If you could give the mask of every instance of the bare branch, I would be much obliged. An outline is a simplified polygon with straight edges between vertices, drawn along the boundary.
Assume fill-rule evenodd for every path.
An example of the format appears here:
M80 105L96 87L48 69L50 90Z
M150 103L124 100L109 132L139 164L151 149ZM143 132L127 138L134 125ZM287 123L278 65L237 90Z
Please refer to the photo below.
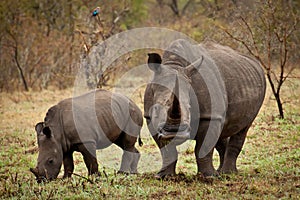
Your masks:
M27 91L29 91L28 85L26 80L24 74L23 70L19 61L19 52L18 41L13 33L10 32L12 31L7 30L8 33L12 38L15 44L14 49L14 60L16 64L18 70L20 74L22 82L23 82L24 88Z
M125 8L119 12L112 22L109 32L109 36L113 35L113 31L114 31L116 25L119 21L125 14L125 13L129 12L130 9L127 7Z
M185 12L190 4L190 3L194 1L195 0L188 0L186 4L184 6L181 12L183 16L185 13Z
M242 21L246 27L251 37L252 42L255 49L257 56L259 53L259 52L256 41L255 40L253 31L249 24L245 19L244 17L240 16L240 17Z
M176 16L179 16L179 12L178 7L177 0L172 0L172 3L169 4L170 7Z
M271 74L272 74L275 79L276 82L279 83L279 79L277 78L276 73L272 70L271 69L269 70Z
M291 29L287 32L287 38L289 38L292 34L293 32L297 30L297 26L299 22L299 20L300 19L296 18Z
M83 32L79 30L75 30L76 33L77 31L80 35L84 43L84 48L87 54L88 52L89 54L90 48L85 39L83 35Z
M300 77L291 77L291 74L296 67L294 66L295 67L291 67L291 68L288 72L283 78L283 81L286 81L287 78L300 78Z

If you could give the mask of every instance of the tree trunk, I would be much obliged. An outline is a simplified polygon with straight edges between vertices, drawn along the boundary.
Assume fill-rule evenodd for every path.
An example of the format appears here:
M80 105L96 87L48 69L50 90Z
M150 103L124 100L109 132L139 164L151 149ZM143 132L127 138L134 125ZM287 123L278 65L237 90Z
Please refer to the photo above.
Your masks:
M274 94L276 100L279 113L279 115L280 119L284 119L284 115L283 108L279 93L275 93L277 94Z
M271 71L267 71L267 77L271 87L272 91L273 94L276 100L277 105L279 113L279 116L282 120L284 117L284 113L282 104L280 96L280 90L277 90L276 92L275 86L271 77L270 72Z
M16 45L15 50L15 61L21 77L24 87L25 90L28 91L29 91L28 85L24 75L23 70L20 65L18 58L18 50Z

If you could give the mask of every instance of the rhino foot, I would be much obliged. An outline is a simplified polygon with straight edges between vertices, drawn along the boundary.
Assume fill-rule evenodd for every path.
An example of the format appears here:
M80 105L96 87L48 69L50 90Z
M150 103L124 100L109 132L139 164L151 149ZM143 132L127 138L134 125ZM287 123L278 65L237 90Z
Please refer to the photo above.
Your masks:
M198 172L204 177L218 177L219 176L219 172L217 170L213 169L213 170L204 171Z
M126 171L122 171L120 170L116 173L118 174L129 175L130 173Z
M154 178L159 180L164 179L168 179L176 176L175 172L174 174L167 174L157 173L154 177Z
M167 176L172 176L176 175L175 171L177 160L175 160L175 161L168 165L163 167L162 168L155 176L156 179L163 179Z
M232 168L225 169L227 168L222 168L217 171L221 174L234 174L238 173L238 170L236 168L230 169Z
M160 170L155 176L156 179L163 179L167 177L171 177L176 175L175 170L175 165L177 164L172 163L174 164L172 164L167 167Z

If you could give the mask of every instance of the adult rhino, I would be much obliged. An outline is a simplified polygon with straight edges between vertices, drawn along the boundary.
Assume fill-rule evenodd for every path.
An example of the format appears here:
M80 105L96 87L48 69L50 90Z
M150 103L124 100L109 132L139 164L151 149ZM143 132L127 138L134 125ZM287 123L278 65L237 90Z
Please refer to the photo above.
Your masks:
M136 141L139 136L143 121L142 113L135 103L123 95L103 90L96 90L76 97L63 100L49 109L43 122L37 123L35 129L37 133L37 138L39 149L37 168L30 168L31 172L36 176L38 183L45 179L51 180L57 178L62 164L64 165L64 178L72 176L74 168L73 157L72 155L74 151L80 152L83 156L89 175L98 173L98 165L96 155L96 149L103 149L114 143L123 149L122 163L119 171L129 173L137 173L137 166L140 155L135 146ZM139 137L139 146L143 145Z
M236 161L244 143L247 132L253 121L258 113L264 99L266 86L264 72L257 60L237 52L230 48L211 42L205 42L201 44L192 44L185 40L175 40L166 50L161 58L159 54L153 53L148 54L148 66L154 73L152 80L147 86L144 96L144 116L147 122L148 128L161 151L162 161L162 169L157 173L158 178L175 174L175 169L178 156L176 146L189 139L196 140L195 150L198 172L206 176L212 176L221 173L228 173L237 172ZM220 164L218 170L213 167L212 158L214 147L219 152Z

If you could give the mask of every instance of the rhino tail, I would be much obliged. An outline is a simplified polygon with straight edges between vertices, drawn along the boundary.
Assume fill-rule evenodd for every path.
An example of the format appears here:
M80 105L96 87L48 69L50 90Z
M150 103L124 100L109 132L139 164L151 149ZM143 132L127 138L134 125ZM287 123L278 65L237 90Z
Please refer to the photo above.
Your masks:
M143 143L139 134L138 143L141 148L143 145Z

